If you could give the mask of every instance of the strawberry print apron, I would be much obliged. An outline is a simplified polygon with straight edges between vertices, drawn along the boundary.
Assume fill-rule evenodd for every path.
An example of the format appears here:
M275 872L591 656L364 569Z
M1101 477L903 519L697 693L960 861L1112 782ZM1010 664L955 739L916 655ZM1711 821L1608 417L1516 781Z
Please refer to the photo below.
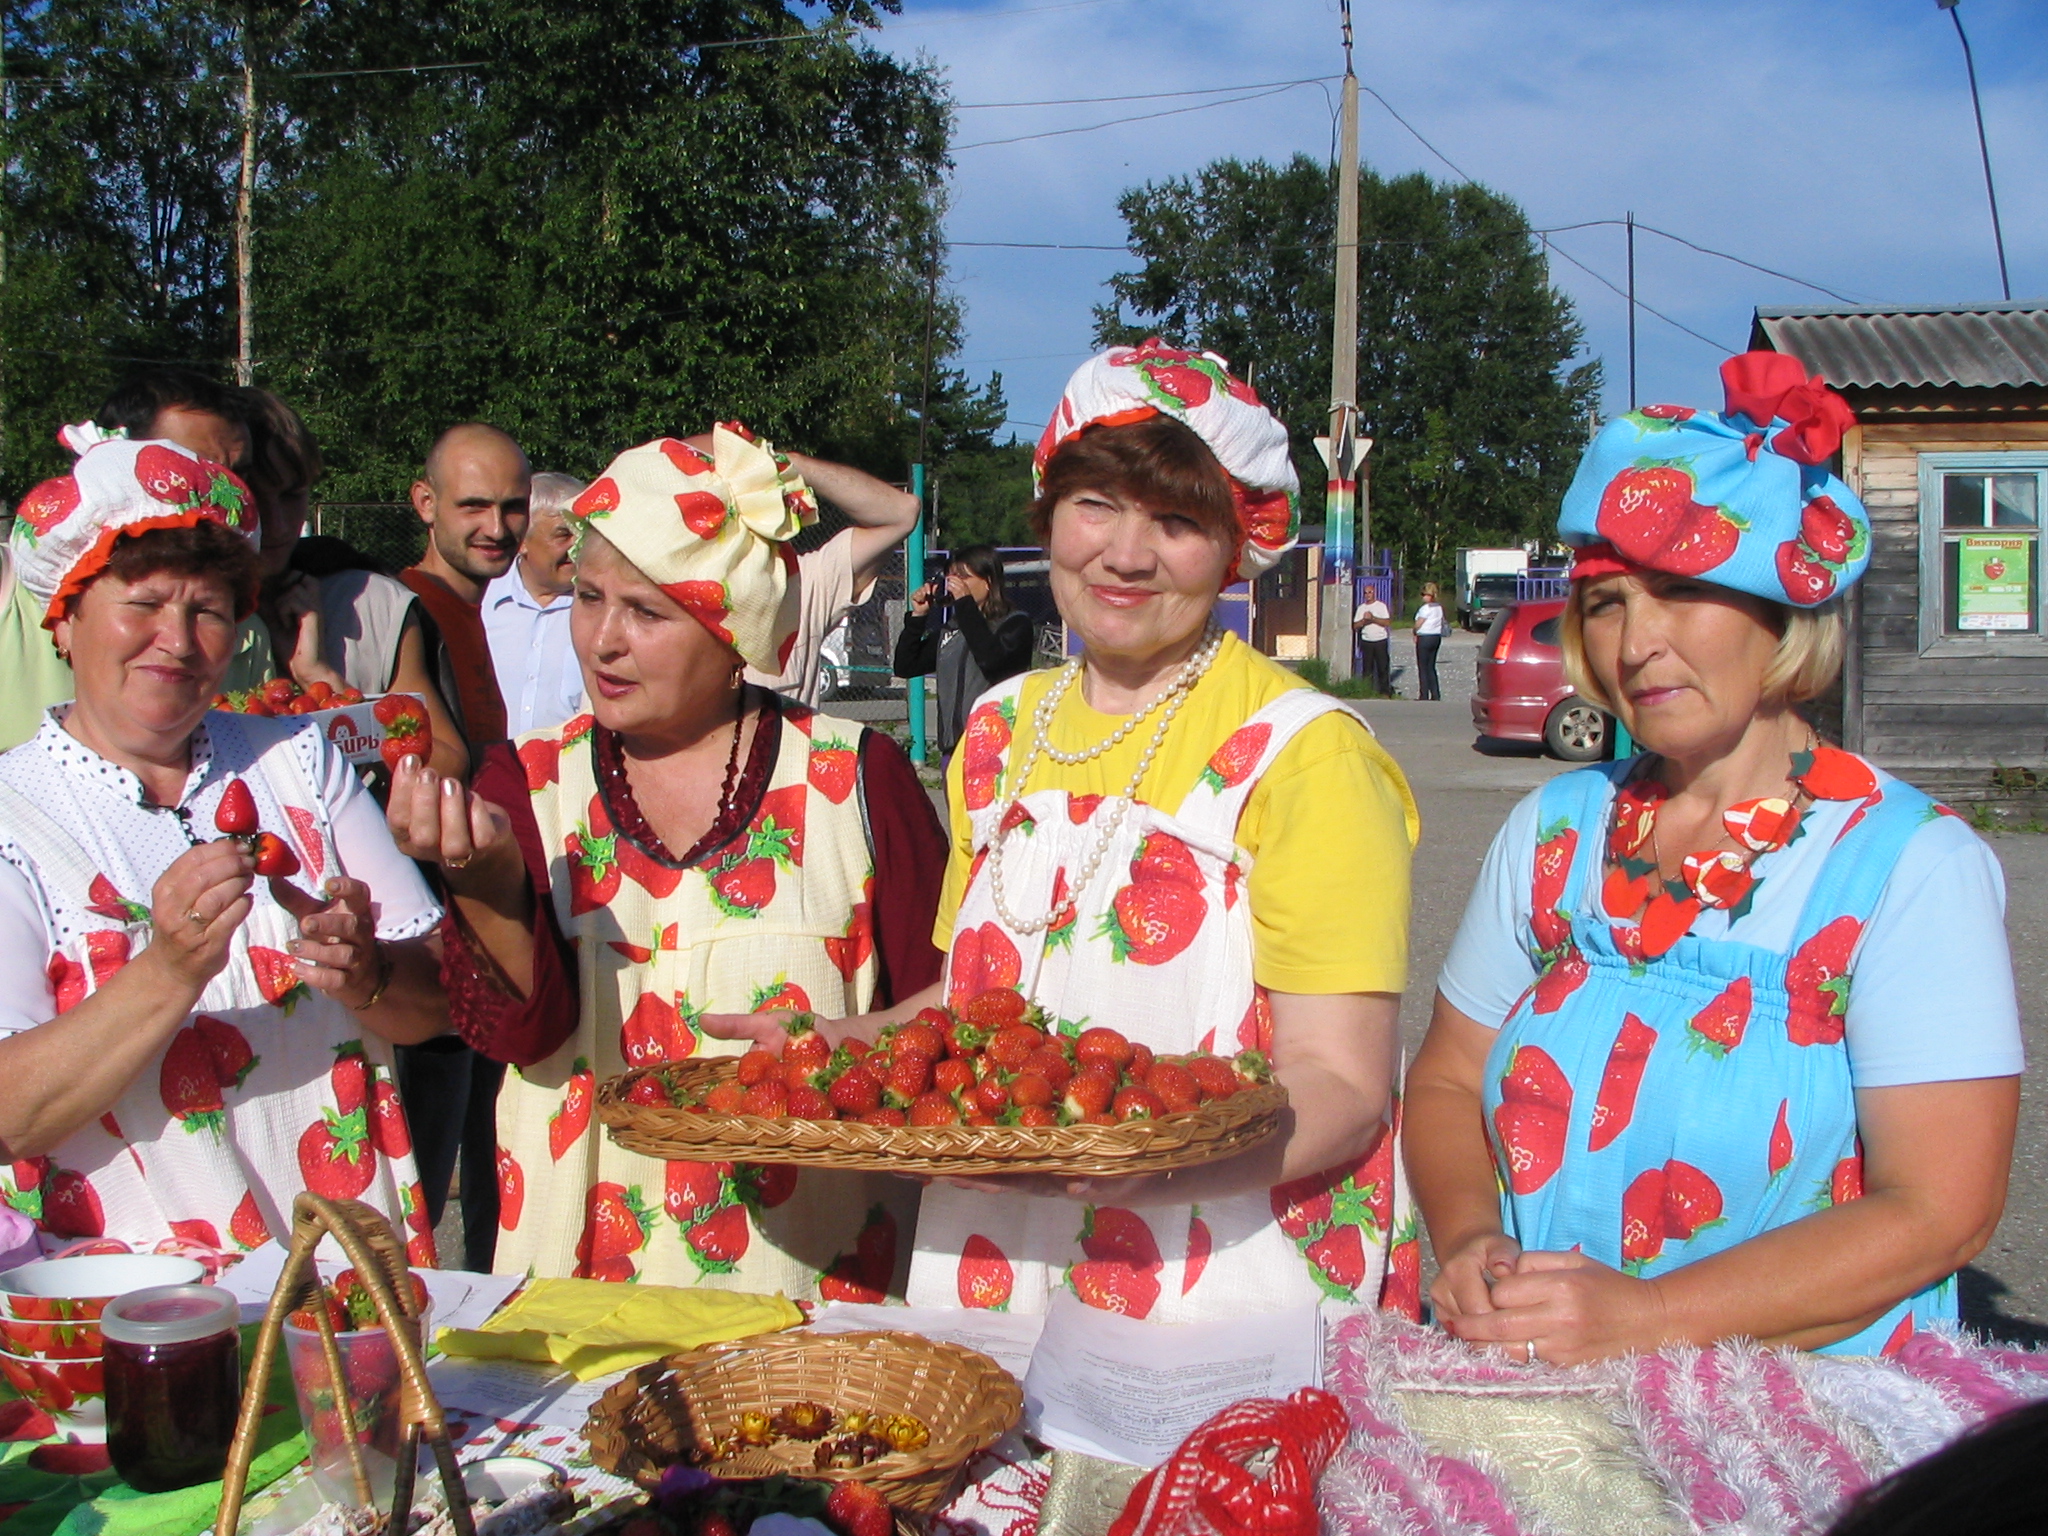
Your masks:
M994 798L972 816L974 863L956 921L947 967L948 998L955 1001L990 986L1014 985L1064 1024L1111 1026L1160 1054L1271 1048L1271 1018L1254 978L1252 922L1244 891L1252 857L1234 841L1239 814L1264 773L1304 725L1341 704L1306 688L1270 702L1227 739L1175 814L1133 801L1066 923L1029 936L1004 927L985 866L992 843L1003 840L1005 889L1014 912L1039 915L1064 900L1070 871L1081 866L1113 801L1042 788L1017 800L1004 791L1016 743L992 764ZM908 1292L911 1305L1044 1311L1054 1290L1066 1287L1090 1305L1162 1323L1218 1320L1330 1299L1378 1304L1397 1223L1407 1249L1395 1269L1409 1275L1420 1252L1391 1133L1381 1135L1365 1160L1275 1188L1209 1202L1122 1208L1017 1194L985 1194L933 1183L924 1193ZM977 710L1014 710L1021 678L985 695Z
M542 844L551 850L550 883L557 919L575 950L580 1003L577 1030L548 1060L507 1073L499 1101L500 1272L708 1286L792 1297L876 1301L902 1293L900 1242L916 1223L918 1186L890 1175L651 1159L616 1146L593 1116L595 1085L632 1067L701 1055L741 1054L746 1043L703 1037L694 1022L701 1013L800 1008L838 1017L867 1010L877 981L869 897L874 877L857 763L861 727L783 702L776 765L749 828L689 867L652 857L613 825L597 786L591 716L520 740Z
M259 878L252 887L253 910L233 938L229 961L203 992L193 1016L135 1078L112 1109L65 1140L54 1153L0 1167L0 1198L36 1219L48 1251L85 1238L108 1238L137 1251L243 1254L290 1230L290 1204L300 1190L370 1203L406 1236L413 1263L437 1262L386 1041L361 1032L349 1008L298 980L285 951L298 926ZM36 740L0 759L0 830L12 861L32 874L55 943L47 968L60 1015L91 995L151 942L150 892L166 866L191 845L172 813L141 808L127 776L47 722ZM327 812L288 738L264 742L274 729L210 714L184 804L194 839L211 838L215 807L232 774L252 790L262 828L285 837L303 864L295 883L310 889L341 869ZM386 939L419 937L440 919L435 907L399 933L380 933Z
M1902 783L1887 783L1830 849L1803 906L1790 953L1688 935L1655 960L1632 959L1623 947L1632 930L1610 926L1588 899L1602 879L1609 783L1619 784L1635 765L1625 762L1559 775L1542 792L1532 926L1542 976L1502 1023L1485 1071L1484 1106L1500 1179L1505 1230L1528 1250L1572 1249L1637 1276L1661 1275L1862 1193L1861 1154L1844 1025L1856 944L1907 841L1936 808L1926 796ZM1952 1278L1901 1302L1864 1331L1825 1348L1831 1354L1891 1354L1920 1326L1958 1315Z

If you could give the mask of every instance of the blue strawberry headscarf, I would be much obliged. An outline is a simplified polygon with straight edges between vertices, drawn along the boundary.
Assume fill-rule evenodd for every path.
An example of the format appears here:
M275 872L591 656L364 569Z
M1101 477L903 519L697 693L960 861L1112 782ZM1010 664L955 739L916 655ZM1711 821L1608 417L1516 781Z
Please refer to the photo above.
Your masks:
M1648 405L1607 423L1588 447L1561 507L1559 537L1578 551L1572 574L1581 578L1637 567L1692 577L1795 607L1814 608L1855 584L1867 567L1870 549L1869 517L1852 491L1825 468L1854 419L1845 402L1792 356L1751 351L1721 365L1727 409L1721 414L1668 405Z

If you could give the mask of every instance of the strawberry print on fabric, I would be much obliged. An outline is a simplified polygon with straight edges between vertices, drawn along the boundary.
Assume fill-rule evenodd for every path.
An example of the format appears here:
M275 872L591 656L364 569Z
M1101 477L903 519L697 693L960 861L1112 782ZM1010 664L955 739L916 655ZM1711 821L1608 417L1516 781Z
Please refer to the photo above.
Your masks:
M1500 1171L1503 1226L1528 1250L1575 1251L1636 1276L1662 1275L1861 1193L1861 1157L1852 1151L1857 1105L1845 1042L1851 967L1864 924L1930 804L1904 784L1877 788L1860 759L1825 748L1796 765L1807 793L1852 802L1837 812L1772 796L1731 806L1723 824L1744 850L1725 866L1768 854L1774 874L1816 864L1779 890L1798 890L1806 906L1777 952L1722 936L1744 907L1677 945L1704 902L1675 883L1653 893L1636 924L1610 923L1639 874L1627 861L1648 857L1646 807L1655 797L1626 782L1630 766L1575 771L1550 781L1523 822L1538 879L1563 919L1550 955L1525 945L1537 978L1504 1018L1490 1052L1482 1093ZM1952 1296L1931 1285L1828 1351L1874 1355L1909 1315L1920 1324L1956 1315ZM1805 837L1811 816L1863 813L1856 841ZM1550 851L1567 829L1583 835L1560 877ZM1688 874L1725 901L1704 859ZM1595 1095L1588 1117L1570 1122L1579 1097Z
M1211 758L1200 776L1201 784L1219 793L1242 784L1257 766L1272 736L1272 725L1266 722L1258 722L1241 728L1230 736Z
M1740 536L1750 525L1723 507L1699 504L1693 497L1698 485L1690 472L1674 463L1628 469L1612 478L1602 495L1596 519L1597 532L1626 559L1680 575L1701 575L1724 563L1734 553Z
M993 803L1007 753L1011 743L1015 716L1015 700L1006 696L1001 699L980 704L971 712L959 746L962 762L963 801L969 811L981 810Z
M1122 1208L1086 1206L1078 1241L1085 1258L1069 1267L1067 1280L1074 1293L1089 1306L1139 1319L1147 1317L1159 1300L1161 1288L1159 1276L1164 1267L1159 1246L1149 1226L1137 1212Z

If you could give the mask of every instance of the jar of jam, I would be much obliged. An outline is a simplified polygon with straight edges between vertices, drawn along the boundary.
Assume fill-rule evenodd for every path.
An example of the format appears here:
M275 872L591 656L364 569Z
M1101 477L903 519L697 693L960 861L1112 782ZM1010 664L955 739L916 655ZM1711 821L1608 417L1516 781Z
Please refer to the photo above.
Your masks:
M207 1285L150 1286L115 1298L102 1313L108 1451L114 1470L134 1489L152 1494L208 1482L222 1477L240 1406L239 1304L231 1293Z

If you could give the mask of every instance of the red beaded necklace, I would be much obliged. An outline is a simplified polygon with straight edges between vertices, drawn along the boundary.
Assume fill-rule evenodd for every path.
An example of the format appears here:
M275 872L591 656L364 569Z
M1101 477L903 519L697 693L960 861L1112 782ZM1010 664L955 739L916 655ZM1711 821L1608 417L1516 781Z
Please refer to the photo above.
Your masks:
M1656 821L1669 789L1648 771L1640 771L1615 793L1609 830L1602 907L1610 917L1637 919L1624 946L1650 960L1672 949L1704 909L1730 909L1732 921L1748 912L1758 883L1752 867L1763 855L1785 847L1800 834L1806 808L1815 800L1868 800L1878 788L1872 770L1855 755L1815 741L1808 749L1792 754L1787 779L1798 791L1796 797L1768 796L1745 800L1724 809L1721 819L1725 834L1739 846L1735 849L1708 849L1685 855L1678 879L1661 879L1662 858L1656 846Z

